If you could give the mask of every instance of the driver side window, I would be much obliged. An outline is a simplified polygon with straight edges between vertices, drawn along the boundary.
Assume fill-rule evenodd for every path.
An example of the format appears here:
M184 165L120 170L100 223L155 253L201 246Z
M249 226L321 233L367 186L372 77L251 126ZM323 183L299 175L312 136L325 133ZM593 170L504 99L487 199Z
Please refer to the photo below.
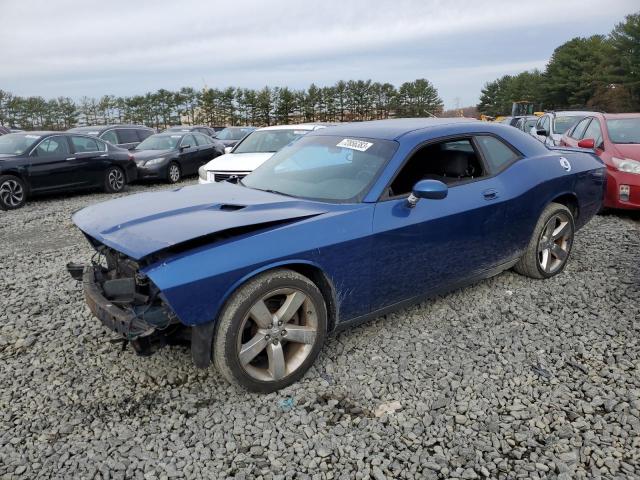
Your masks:
M185 135L182 140L180 144L181 147L185 147L187 146L194 147L197 145L195 140L193 136L191 135Z
M424 179L435 179L451 186L487 175L481 161L470 139L465 138L426 145L415 152L404 165L393 181L388 192L389 197L407 196L417 182Z

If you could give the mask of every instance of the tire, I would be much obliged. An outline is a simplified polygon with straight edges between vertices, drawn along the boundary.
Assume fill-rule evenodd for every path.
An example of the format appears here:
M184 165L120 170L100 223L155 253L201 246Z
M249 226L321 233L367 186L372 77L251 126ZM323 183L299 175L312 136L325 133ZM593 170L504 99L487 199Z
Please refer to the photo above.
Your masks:
M181 171L180 167L177 162L171 161L167 167L167 173L166 177L169 184L174 184L180 181L181 177Z
M108 193L118 193L123 191L126 185L126 177L122 169L118 167L113 166L108 168L105 174L104 185L104 191Z
M552 202L543 211L537 223L525 253L514 267L515 271L525 276L537 279L544 279L552 277L562 272L568 261L573 243L575 231L575 226L573 214L566 206Z
M265 393L279 390L299 380L315 361L324 343L327 330L327 313L325 301L318 287L309 279L291 270L277 269L257 276L238 289L227 302L220 316L213 342L213 360L218 371L230 382L251 391Z
M20 208L26 203L27 191L24 181L18 177L13 175L0 175L0 210L12 210Z

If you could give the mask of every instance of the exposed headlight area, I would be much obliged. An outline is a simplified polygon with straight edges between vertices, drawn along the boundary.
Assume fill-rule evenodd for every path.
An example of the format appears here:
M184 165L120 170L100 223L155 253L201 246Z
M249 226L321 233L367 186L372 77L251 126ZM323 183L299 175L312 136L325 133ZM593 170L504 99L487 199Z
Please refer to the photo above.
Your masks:
M160 157L156 158L148 160L145 162L144 163L145 166L150 166L159 164L165 160L165 157Z
M636 174L640 175L640 162L635 160L623 158L612 157L612 161L617 170L627 173Z

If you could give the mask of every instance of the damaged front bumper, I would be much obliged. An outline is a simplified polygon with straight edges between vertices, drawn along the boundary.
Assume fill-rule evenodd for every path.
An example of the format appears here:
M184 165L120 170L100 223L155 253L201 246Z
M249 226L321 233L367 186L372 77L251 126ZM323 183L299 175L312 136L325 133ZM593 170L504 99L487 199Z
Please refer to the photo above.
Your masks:
M108 328L120 334L127 340L133 340L143 335L148 332L150 333L154 330L153 326L149 325L132 310L128 311L120 307L115 305L108 299L103 296L101 289L97 286L95 271L93 267L86 267L82 277L84 295L86 302L94 316L99 319L102 324Z

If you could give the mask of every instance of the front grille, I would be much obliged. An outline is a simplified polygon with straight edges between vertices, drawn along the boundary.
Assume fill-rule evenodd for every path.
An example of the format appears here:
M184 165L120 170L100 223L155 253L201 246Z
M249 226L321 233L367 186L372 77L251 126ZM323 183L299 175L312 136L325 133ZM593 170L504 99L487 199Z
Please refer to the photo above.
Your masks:
M230 179L231 177L235 177L239 180L243 178L251 172L214 172L214 181L217 182L226 181Z

